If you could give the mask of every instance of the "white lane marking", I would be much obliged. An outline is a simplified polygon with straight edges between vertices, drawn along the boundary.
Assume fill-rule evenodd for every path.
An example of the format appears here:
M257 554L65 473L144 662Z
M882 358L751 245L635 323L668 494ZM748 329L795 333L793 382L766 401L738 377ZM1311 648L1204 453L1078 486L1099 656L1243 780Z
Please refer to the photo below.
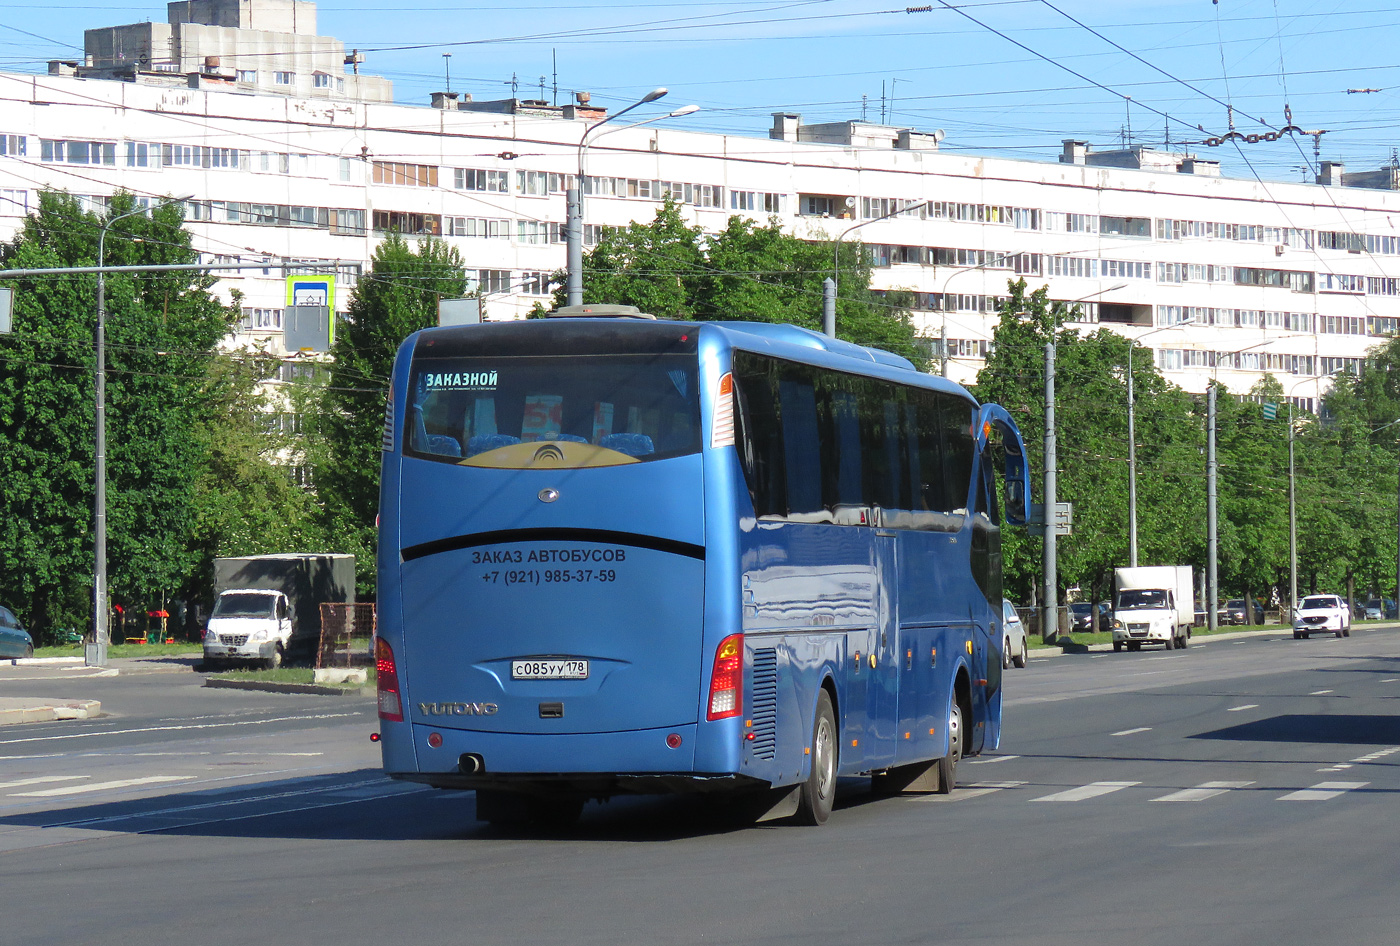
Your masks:
M1337 772L1344 771L1353 767L1352 763L1339 763L1332 766L1317 769L1318 772Z
M89 732L5 740L0 740L0 745L19 744L40 741L56 741L62 739L86 738L98 736L124 735L154 732L197 730L234 727L293 721L347 718L362 715L357 713L340 713L338 714L320 714L220 723L191 725L157 726L123 730L97 730Z
M1258 708L1258 704L1245 704L1229 708L1225 711L1232 712L1236 712L1256 708Z
M1372 753L1367 753L1363 756L1350 760L1356 763L1372 763L1380 758L1384 758L1400 752L1400 746L1393 746L1388 749L1381 749Z
M1363 788L1370 782L1323 781L1307 789L1296 791L1280 796L1278 800L1318 801L1332 799L1351 791Z
M73 775L69 776L60 776L34 777L5 782L0 782L0 789L26 786L30 785L54 782L79 780L90 777L82 775Z
M1381 683L1386 683L1395 682L1400 679L1400 678L1386 678L1379 681Z
M51 797L93 792L175 781L182 781L198 778L192 774L187 776L151 776L139 778L87 784L22 793L11 793L11 797L29 798L34 797Z
M1020 758L1018 755L1005 755L996 757L973 759L967 760L969 764L993 764Z
M1036 798L1032 801L1071 802L1085 800L1109 794L1141 783L1134 781L1102 781Z
M968 787L974 788L997 789L1013 789L1028 784L1024 781L1005 780L1007 781L982 781L970 783Z
M1323 690L1313 691L1307 695L1314 696L1318 696L1330 694L1334 692L1332 689L1321 689Z
M925 803L944 803L974 798L992 794L1005 789L1015 788L1027 783L1020 781L986 781L971 783L962 787L958 787L948 794L931 793L915 797L914 801Z
M1110 734L1113 736L1123 736L1151 731L1151 727L1138 727L1117 732Z
M1200 801L1234 790L1245 788L1255 783L1251 781L1210 781L1190 789L1186 789L1153 799L1153 801L1173 802Z

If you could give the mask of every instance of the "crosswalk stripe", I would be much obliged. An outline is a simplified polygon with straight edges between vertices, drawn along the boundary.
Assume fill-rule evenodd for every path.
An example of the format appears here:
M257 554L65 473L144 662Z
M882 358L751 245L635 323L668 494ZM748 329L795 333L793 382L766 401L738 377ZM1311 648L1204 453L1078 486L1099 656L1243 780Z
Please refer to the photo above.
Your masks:
M180 781L198 778L192 774L187 776L150 776L141 778L95 783L89 783L77 786L69 786L22 793L12 793L9 797L29 798L62 796L174 781Z
M1102 781L1036 798L1034 801L1061 801L1068 802L1085 800L1109 794L1141 783L1136 781Z
M68 776L31 777L7 782L0 782L0 789L26 786L30 785L54 782L79 780L89 777L81 775L71 775Z
M1020 758L1020 756L1014 755L1005 755L983 758L973 759L967 760L968 764L991 764L1008 761Z
M1167 801L1171 802L1186 801L1200 801L1223 794L1229 791L1245 788L1255 783L1251 781L1213 781L1204 783L1194 788L1181 790L1170 794L1153 799L1153 801Z
M1278 800L1318 801L1332 799L1351 791L1363 788L1370 782L1354 782L1328 781L1319 783L1309 788L1293 792L1280 796Z

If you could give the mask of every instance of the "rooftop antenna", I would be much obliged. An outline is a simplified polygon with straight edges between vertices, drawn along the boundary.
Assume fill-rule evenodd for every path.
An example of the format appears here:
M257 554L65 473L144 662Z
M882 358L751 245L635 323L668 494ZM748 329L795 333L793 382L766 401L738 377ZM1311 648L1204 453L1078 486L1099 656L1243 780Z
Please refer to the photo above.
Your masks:
M558 91L557 68L557 49L552 49L552 55L553 95L552 104L557 106Z
M1170 123L1164 113L1164 151L1171 151L1170 136Z
M449 95L451 94L450 69L450 60L453 55L449 52L441 54L444 60L446 91Z
M539 78L540 98L542 101L545 97L545 90L547 81L547 77L542 74Z
M868 96L866 94L862 94L861 119L864 123L867 119Z
M886 123L886 82L882 79L882 84L880 121L882 125Z
M519 86L517 74L513 72L510 85L511 85L511 95L512 99L516 98L518 94L518 86Z
M1131 96L1125 96L1126 132L1126 147L1132 147L1131 110L1130 112Z

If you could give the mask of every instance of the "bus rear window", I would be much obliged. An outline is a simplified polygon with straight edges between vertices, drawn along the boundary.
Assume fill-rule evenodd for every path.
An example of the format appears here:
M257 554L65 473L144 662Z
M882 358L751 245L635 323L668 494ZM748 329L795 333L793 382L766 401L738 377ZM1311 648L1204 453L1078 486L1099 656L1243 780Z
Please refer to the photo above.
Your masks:
M418 358L413 365L404 435L405 454L435 461L487 467L518 468L529 466L538 448L520 446L553 441L560 449L554 466L601 466L652 461L700 451L700 420L696 357L692 354L633 354Z

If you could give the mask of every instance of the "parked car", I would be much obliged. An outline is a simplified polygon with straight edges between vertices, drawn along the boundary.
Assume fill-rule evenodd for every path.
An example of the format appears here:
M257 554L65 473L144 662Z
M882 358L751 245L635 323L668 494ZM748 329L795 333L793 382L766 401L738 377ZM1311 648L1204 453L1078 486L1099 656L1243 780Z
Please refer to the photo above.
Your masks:
M1098 611L1098 631L1108 633L1112 631L1113 615L1111 603L1107 601L1102 601L1097 605Z
M1243 625L1247 623L1258 624L1264 624L1264 608L1259 601L1251 599L1253 607L1254 617L1252 621L1246 622L1246 606L1245 599L1230 599L1226 603L1222 617L1218 620L1218 624Z
M1002 657L1003 667L1026 668L1028 661L1028 647L1025 627L1015 608L1009 601L1003 599L1003 645Z
M23 627L17 617L8 608L0 607L0 658L25 658L33 656L34 648L32 637Z
M1362 618L1365 620L1383 620L1383 608L1381 604L1378 600L1373 600L1368 602L1364 605Z
M1076 633L1094 632L1094 626L1093 604L1089 602L1076 602L1069 605L1069 614L1070 632Z
M1293 635L1295 639L1306 639L1313 633L1332 633L1338 638L1350 635L1351 615L1346 603L1340 596L1323 594L1303 597L1293 615Z

